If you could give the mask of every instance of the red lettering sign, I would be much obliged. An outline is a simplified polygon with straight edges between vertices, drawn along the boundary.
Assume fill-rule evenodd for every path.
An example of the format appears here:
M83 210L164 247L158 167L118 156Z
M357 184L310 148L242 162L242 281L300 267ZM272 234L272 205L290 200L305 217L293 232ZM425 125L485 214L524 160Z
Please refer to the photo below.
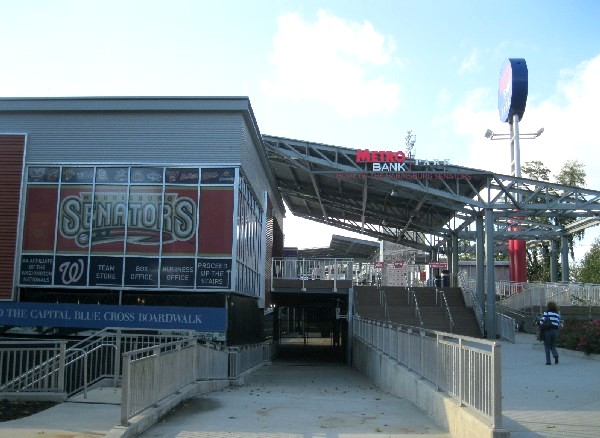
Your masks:
M385 162L398 163L402 163L406 160L406 156L404 152L400 151L371 151L367 149L363 150L359 149L357 152L356 161L358 163L362 162L373 163Z

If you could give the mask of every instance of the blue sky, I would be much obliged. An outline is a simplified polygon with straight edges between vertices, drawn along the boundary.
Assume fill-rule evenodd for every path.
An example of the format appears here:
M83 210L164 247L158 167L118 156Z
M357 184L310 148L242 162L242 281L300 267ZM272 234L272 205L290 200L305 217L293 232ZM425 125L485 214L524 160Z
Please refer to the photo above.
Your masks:
M542 160L556 176L564 160L578 160L586 165L588 188L600 191L600 165L596 158L600 141L595 133L600 95L600 1L516 1L359 1L223 0L171 1L0 0L0 96L249 96L262 133L341 146L382 150L401 150L408 130L416 134L416 157L428 159L450 159L450 163L510 174L509 142L487 141L483 135L486 129L508 133L508 125L500 123L497 107L497 90L501 65L506 58L526 58L529 72L529 95L525 114L520 127L522 133L546 129L540 138L521 142L521 161ZM349 233L287 216L285 225L287 246L311 247L328 245L332 233ZM580 257L598 233L594 228L577 252Z

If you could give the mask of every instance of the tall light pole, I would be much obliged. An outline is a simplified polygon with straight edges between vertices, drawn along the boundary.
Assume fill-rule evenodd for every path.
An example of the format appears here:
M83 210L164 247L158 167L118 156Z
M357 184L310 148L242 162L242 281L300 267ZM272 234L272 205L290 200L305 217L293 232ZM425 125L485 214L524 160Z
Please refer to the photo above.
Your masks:
M534 134L519 135L519 123L522 119L525 111L528 91L528 72L525 60L518 58L504 60L501 71L498 92L498 108L501 121L510 125L510 133L507 138L511 140L511 176L521 177L520 152L519 138L536 138L543 133L543 128ZM514 282L525 282L527 279L525 242L521 240L511 239L509 245L510 280ZM502 135L498 136L488 129L485 136L491 139L503 139ZM517 201L521 198L517 192L516 197Z
M510 123L510 134L499 134L495 133L489 129L486 130L484 136L490 140L510 140L511 144L511 176L521 177L520 144L520 139L536 139L544 132L544 128L540 128L537 132L520 134L519 132L518 115L514 115L513 123ZM508 243L509 265L509 276L511 281L520 282L525 282L527 278L526 271L526 250L524 241L514 239L510 239ZM515 199L519 202L521 197L519 193L515 193ZM512 227L512 231L517 231L519 227Z
M511 140L511 176L521 177L520 148L520 140L527 139L535 139L542 135L544 131L543 127L534 133L526 133L522 134L518 132L518 120L510 124L511 132L508 134L499 134L495 133L489 129L486 130L484 136L490 140Z

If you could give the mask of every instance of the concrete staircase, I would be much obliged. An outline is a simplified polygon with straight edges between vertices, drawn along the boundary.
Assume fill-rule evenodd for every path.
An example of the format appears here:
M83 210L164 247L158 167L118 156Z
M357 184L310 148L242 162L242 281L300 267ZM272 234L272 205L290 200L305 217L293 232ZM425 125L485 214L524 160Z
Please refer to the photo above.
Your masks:
M382 321L386 321L385 309L380 300L380 290L375 286L355 286L354 290L355 294L355 307L358 313L362 318Z
M385 287L385 301L387 305L388 314L386 319L384 306L380 304L380 293L376 287L355 287L357 310L361 317L420 327L420 321L416 313L414 304L409 297L409 289L404 287ZM447 332L451 332L450 323L445 308L442 304L441 294L436 298L436 287L422 287L420 288L412 288L416 295L423 327L427 329ZM453 333L473 337L481 338L482 336L473 310L466 307L460 288L445 287L439 289L444 291L446 298L454 323Z

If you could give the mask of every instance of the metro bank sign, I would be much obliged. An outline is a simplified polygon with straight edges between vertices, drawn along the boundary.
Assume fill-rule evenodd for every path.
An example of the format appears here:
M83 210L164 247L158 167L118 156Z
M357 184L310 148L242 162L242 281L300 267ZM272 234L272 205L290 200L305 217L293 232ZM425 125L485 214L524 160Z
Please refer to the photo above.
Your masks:
M372 163L372 171L377 172L393 172L407 171L412 170L407 167L406 154L402 151L371 151L368 149L357 149L356 162L359 163ZM447 165L450 160L424 160L414 159L414 165L422 165L431 164L436 166L439 165Z

